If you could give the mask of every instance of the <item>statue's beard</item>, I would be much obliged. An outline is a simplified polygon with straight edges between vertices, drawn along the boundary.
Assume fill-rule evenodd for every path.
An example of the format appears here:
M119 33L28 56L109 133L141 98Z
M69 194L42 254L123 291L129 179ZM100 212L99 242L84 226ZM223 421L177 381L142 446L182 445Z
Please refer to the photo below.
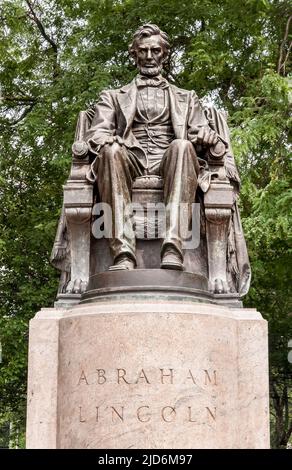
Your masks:
M163 67L162 64L154 67L148 67L138 66L141 75L142 75L151 77L159 75L161 72Z

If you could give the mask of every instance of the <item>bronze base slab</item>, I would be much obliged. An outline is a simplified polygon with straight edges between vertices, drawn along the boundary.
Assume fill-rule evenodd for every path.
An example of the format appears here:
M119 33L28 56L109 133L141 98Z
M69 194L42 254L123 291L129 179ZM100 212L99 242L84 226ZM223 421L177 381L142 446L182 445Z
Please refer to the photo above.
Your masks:
M241 307L242 305L238 294L213 294L208 291L208 282L207 278L199 274L182 271L163 269L136 269L134 270L109 271L93 275L90 278L87 290L81 297L81 304L94 302L98 300L108 300L114 298L124 297L125 295L133 297L140 296L154 296L158 300L161 298L170 297L176 300L182 300L191 299L198 302L209 302L215 304L231 305L234 307Z

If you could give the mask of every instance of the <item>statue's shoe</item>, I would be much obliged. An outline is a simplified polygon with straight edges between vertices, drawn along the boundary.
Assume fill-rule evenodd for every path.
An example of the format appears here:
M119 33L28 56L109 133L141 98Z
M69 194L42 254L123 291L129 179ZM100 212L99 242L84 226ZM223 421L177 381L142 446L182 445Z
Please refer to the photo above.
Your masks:
M109 267L109 271L124 270L130 270L135 269L135 264L134 260L126 255L123 256L119 257L118 257L114 264L115 265L113 265Z
M183 261L181 257L178 253L177 251L172 248L167 248L162 258L162 261L160 267L163 269L168 269L184 271Z

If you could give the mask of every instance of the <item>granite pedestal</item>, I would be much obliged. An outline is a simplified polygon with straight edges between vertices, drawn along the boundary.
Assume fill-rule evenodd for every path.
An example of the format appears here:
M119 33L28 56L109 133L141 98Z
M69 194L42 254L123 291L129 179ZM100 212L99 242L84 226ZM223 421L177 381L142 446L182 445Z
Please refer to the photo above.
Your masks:
M130 293L101 299L67 308L42 309L31 322L30 329L27 435L27 448L93 448L97 449L156 448L218 448L269 448L267 323L256 310L214 304L183 297L182 293L173 298L156 293L151 295Z

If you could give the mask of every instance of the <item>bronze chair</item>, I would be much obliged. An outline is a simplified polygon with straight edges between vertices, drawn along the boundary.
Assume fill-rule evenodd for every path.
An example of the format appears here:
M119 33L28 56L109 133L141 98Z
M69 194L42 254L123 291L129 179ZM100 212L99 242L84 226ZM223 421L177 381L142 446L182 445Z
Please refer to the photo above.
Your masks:
M250 280L250 268L236 201L240 182L234 160L225 115L213 108L207 108L205 112L210 125L223 139L227 145L215 149L207 155L210 177L204 193L198 194L201 207L201 245L194 250L186 250L184 264L187 271L200 273L208 278L209 291L217 294L236 293L240 296L247 292ZM96 200L94 185L89 182L86 176L90 167L90 156L84 153L84 138L93 118L92 110L80 112L76 130L71 171L64 188L64 203L51 258L53 265L61 271L61 276L58 297L67 294L78 301L85 290L90 276L106 270L112 263L105 240L94 240L91 231L93 219L93 207ZM133 205L138 203L139 207L134 220L139 226L137 233L137 268L159 268L160 260L160 240L154 234L158 231L146 229L157 225L157 216L147 214L147 203L163 203L163 181L159 176L138 177L133 183L132 194Z

